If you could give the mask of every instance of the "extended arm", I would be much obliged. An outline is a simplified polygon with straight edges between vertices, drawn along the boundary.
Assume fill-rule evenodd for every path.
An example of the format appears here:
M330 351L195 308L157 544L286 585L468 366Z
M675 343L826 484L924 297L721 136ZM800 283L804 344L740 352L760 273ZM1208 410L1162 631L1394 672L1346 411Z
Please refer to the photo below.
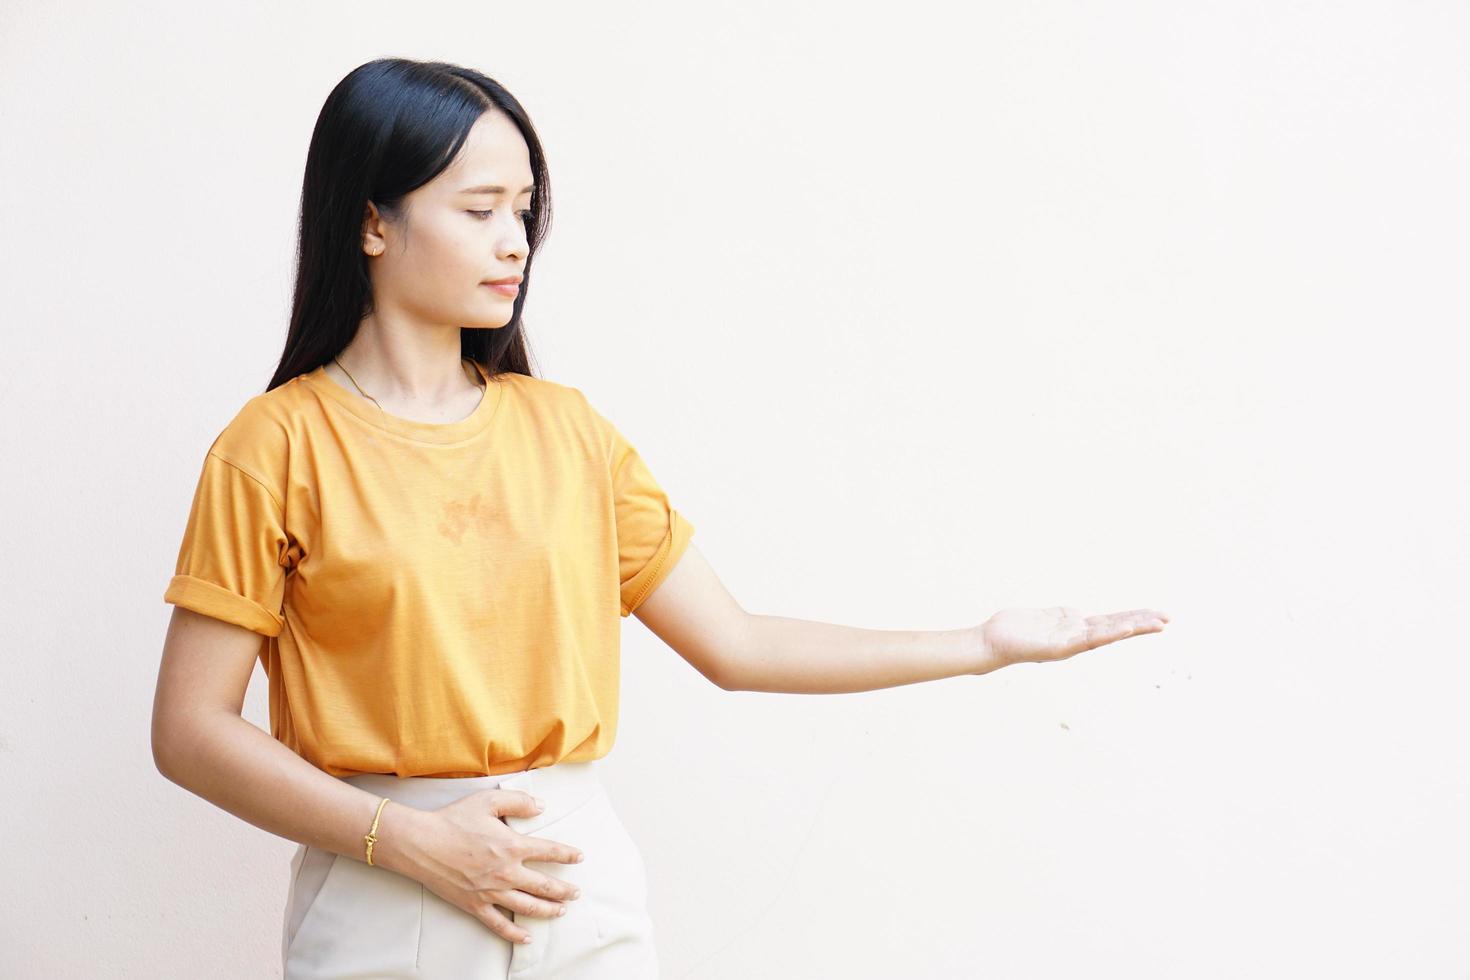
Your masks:
M865 691L963 675L984 674L1012 663L1056 661L1128 636L1161 631L1168 617L1150 608L1086 617L1070 607L1003 610L977 626L935 631L879 630L746 612L728 592L692 541L670 574L634 611L641 621L712 682L727 690L817 694Z

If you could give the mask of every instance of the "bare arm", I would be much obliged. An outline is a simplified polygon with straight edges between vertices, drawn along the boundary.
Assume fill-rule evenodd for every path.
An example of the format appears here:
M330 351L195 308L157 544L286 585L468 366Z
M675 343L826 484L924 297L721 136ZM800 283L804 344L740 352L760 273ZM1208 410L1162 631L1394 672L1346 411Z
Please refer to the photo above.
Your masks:
M166 778L253 825L281 837L365 862L364 837L370 829L381 798L336 778L312 765L240 715L262 636L177 606L169 625L155 697L152 722L152 747L156 766ZM425 812L390 801L382 810L373 853L374 864L407 874L412 865L414 843L421 837L414 823Z
M989 660L976 628L928 631L871 629L777 616L751 614L735 664L726 678L731 690L783 693L827 694L866 691L964 675L985 673L1002 665Z
M243 628L176 606L166 640L153 711L152 742L156 767L166 778L253 825L281 837L365 862L365 840L382 799L318 769L239 714L263 637ZM437 810L421 810L390 799L381 809L372 863L418 881L433 892L484 922L493 931L512 942L531 942L528 930L507 916L555 916L579 893L568 881L526 866L526 861L581 861L580 849L546 837L521 835L508 827L501 816L530 816L540 811L530 794L517 790L481 790Z
M936 631L880 630L745 612L725 588L692 541L668 576L634 612L650 629L718 686L728 690L817 694L865 691L963 675L984 674L1009 664L1059 660L1129 636L1161 631L1169 617L1149 608L1086 617L1071 607L1002 610L978 626Z

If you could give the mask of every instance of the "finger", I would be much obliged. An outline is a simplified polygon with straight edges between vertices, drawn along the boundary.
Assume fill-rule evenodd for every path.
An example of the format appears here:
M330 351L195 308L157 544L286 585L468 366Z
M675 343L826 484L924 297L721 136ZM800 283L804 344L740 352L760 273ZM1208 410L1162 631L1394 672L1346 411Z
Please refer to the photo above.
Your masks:
M1110 636L1114 639L1120 639L1126 636L1144 632L1158 632L1167 620L1162 614L1150 609L1143 609L1124 612L1091 616L1085 620L1090 636L1095 629L1098 636Z
M555 901L569 901L580 896L580 889L572 883L524 867L525 874L518 875L514 883L516 888L523 892Z
M1163 613L1157 610L1151 609L1135 610L1132 615L1139 624L1149 626L1162 624L1168 622L1168 617Z
M477 917L494 932L512 943L521 944L528 942L530 938L529 932L522 928L515 925L507 916L501 905L492 905L481 911Z
M1127 614L1117 614L1108 616L1094 617L1099 621L1091 623L1087 629L1085 642L1090 649L1145 632L1156 632L1163 627L1144 626Z
M518 855L522 861L534 861L564 864L574 864L582 862L585 855L579 848L557 841L532 835L518 835L517 845L525 852Z
M526 841L531 845L531 854L524 859L569 864L582 862L584 856L581 850L573 846L545 838L527 837Z
M491 812L503 820L504 816L534 817L540 814L544 808L543 803L531 794L516 790L493 789L484 791L491 795L490 804Z
M498 893L498 901L520 915L531 915L539 917L555 918L564 914L567 908L565 903L546 900L522 890L512 890Z
M1149 619L1155 618L1159 615L1156 611L1144 608L1104 614L1099 614L1087 617L1086 622L1090 625L1097 623L1119 623L1132 620Z

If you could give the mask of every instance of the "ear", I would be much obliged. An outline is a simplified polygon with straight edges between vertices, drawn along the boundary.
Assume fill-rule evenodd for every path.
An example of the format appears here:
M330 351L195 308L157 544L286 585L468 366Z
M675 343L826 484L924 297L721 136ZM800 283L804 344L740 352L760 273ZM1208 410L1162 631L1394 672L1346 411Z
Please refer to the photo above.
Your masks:
M386 240L384 236L385 225L378 210L373 202L369 201L364 216L362 235L362 248L365 253L371 256L381 255L386 250Z

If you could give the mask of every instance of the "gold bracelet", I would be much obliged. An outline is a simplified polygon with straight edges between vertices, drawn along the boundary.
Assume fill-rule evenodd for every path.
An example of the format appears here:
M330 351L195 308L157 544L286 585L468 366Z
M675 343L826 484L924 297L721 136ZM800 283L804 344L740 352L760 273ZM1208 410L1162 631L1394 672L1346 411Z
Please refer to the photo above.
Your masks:
M366 835L364 839L366 847L366 863L371 866L373 862L372 854L374 845L378 840L377 832L380 816L384 806L389 802L389 798L384 797L378 806L370 832Z

